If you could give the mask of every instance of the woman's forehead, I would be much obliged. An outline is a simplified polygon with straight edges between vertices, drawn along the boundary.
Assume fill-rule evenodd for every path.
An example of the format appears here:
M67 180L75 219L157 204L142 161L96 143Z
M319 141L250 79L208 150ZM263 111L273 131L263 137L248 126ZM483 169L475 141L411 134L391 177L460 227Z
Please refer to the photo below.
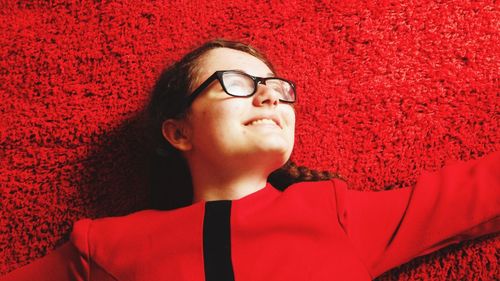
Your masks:
M227 48L217 48L207 52L201 59L199 65L198 78L202 80L206 79L216 71L225 70L239 70L255 76L263 77L272 76L273 73L269 67L260 59L245 52Z

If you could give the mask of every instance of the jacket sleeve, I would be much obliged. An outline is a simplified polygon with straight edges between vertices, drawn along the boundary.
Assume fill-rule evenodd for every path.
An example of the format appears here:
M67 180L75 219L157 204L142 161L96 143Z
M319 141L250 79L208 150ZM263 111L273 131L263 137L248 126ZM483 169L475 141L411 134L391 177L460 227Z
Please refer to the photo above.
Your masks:
M47 281L84 281L76 276L75 273L81 271L80 254L71 243L66 243L43 258L39 259L28 265L20 268L4 276L0 277L0 281L30 281L34 280Z
M404 263L418 256L424 255L453 243L500 231L500 151L480 159L453 164L433 173L426 172L419 177L414 187L380 192L364 192L347 190L345 182L334 179L336 201L339 222L371 274L373 278L392 268Z
M109 281L116 280L108 273L93 262L89 254L88 232L89 233L92 220L87 219L76 222L71 237L71 241L66 243L46 256L26 266L20 268L4 276L0 277L0 281L30 281L34 280L41 281Z

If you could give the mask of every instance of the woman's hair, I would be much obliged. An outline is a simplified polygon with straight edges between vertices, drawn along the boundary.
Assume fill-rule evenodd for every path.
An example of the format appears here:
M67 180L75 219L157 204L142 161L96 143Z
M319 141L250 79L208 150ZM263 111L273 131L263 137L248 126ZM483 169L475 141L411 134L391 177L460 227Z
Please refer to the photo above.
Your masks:
M153 89L149 105L147 109L153 151L151 163L152 167L151 188L152 207L156 209L172 209L192 204L193 194L191 178L189 168L183 156L162 136L162 123L168 119L179 119L184 117L189 109L182 108L184 99L192 90L197 78L199 65L203 57L208 51L218 48L229 48L247 53L261 60L275 73L274 67L265 56L253 47L239 42L217 39L206 43L190 52L181 59L162 72ZM321 172L298 166L289 160L284 166L274 172L268 177L268 181L275 187L281 190L296 182L325 180L333 178L342 178L337 174L326 172Z

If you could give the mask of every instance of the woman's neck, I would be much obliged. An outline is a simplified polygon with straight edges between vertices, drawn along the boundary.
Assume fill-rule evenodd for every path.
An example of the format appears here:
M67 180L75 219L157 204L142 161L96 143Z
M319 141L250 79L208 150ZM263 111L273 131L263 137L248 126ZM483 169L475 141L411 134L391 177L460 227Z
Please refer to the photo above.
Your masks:
M194 197L193 202L203 201L226 200L234 200L239 199L255 192L265 187L267 180L267 176L261 175L260 176L254 175L255 176L248 175L237 177L227 177L227 175L220 177L216 177L208 175L199 175L201 174L193 175L192 172L193 191Z
M280 163L274 163L271 165L265 161L241 161L230 161L214 163L215 161L207 165L205 161L188 161L188 165L190 169L192 179L194 202L202 201L225 200L234 200L239 199L255 192L266 186L267 178L271 172L279 167ZM258 163L258 165L249 165L249 163Z
M255 154L231 157L221 157L218 159L212 159L202 158L197 155L189 155L186 158L191 174L193 190L193 202L203 201L226 200L236 200L256 192L266 186L268 176L275 170L282 166L286 159L281 159L276 154L270 153L265 153L259 154Z

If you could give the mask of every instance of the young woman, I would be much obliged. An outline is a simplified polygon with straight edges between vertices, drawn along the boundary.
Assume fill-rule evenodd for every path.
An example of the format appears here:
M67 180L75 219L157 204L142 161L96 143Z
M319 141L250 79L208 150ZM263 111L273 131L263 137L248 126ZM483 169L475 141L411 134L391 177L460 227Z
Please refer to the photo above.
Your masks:
M156 85L149 108L162 153L178 167L168 175L171 182L164 189L177 190L175 203L170 202L169 211L146 210L123 217L83 220L76 223L69 243L45 258L7 276L3 280L63 280L253 280L370 280L391 268L455 242L498 231L500 153L495 153L481 159L448 166L437 173L424 173L413 188L379 192L360 192L348 190L344 182L333 174L312 172L304 168L297 168L289 159L294 143L296 90L293 83L277 75L268 60L254 49L241 43L217 40L205 44L190 53L163 73Z

